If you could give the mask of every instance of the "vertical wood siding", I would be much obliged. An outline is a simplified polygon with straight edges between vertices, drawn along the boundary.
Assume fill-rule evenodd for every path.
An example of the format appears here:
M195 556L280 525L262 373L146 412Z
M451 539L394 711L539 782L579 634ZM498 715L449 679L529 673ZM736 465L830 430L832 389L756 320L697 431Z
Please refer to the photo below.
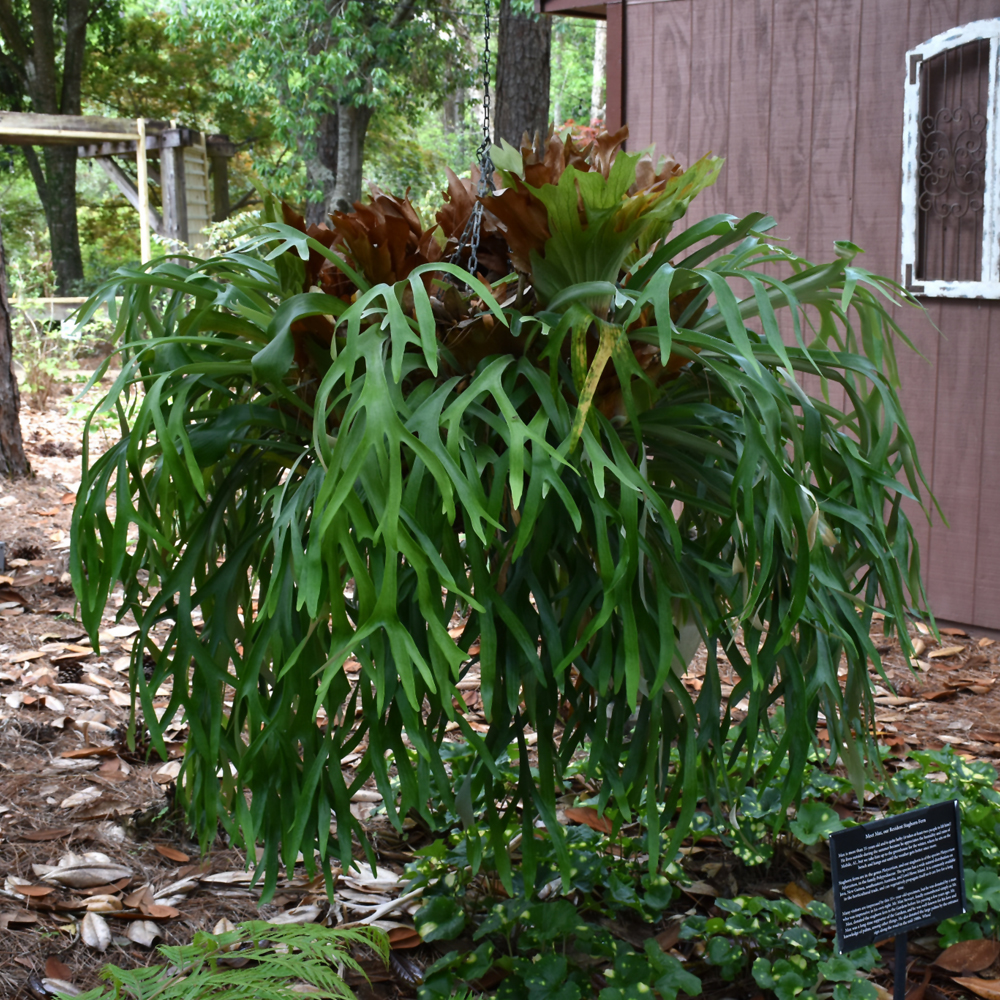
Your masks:
M850 239L866 251L861 263L877 273L897 278L899 268L904 52L945 29L1000 14L997 0L700 0L626 0L626 119L632 126L631 149L655 145L686 163L711 150L728 160L716 189L694 203L690 221L724 210L740 216L756 209L773 214L790 245L816 260L830 259L835 239ZM1000 629L1000 302L926 299L927 313L897 308L897 320L924 357L900 348L902 398L926 475L950 525L935 516L931 524L910 504L909 515L916 526L929 596L937 617Z

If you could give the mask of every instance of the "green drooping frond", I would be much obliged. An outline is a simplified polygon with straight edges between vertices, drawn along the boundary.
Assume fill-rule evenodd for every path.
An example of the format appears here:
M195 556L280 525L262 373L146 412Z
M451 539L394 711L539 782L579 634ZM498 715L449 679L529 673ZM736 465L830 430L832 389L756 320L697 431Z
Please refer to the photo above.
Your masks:
M179 788L205 844L221 822L243 844L261 843L270 887L281 864L350 853L352 837L367 841L350 808L351 796L373 775L394 824L415 813L434 827L433 799L479 833L473 866L487 854L509 882L509 829L519 825L527 885L533 880L533 823L540 816L561 844L556 804L565 767L575 758L602 785L600 807L646 822L652 866L688 829L700 788L738 794L743 779L719 754L727 736L753 745L779 699L786 706L774 762L791 762L782 804L794 801L821 710L836 749L856 776L871 745L870 627L877 605L891 628L922 595L913 531L899 500L920 494L923 480L892 378L894 325L883 304L906 293L855 266L849 244L829 264L813 265L765 241L770 219L715 216L660 245L606 288L607 312L591 313L592 285L563 288L544 305L512 296L504 309L484 283L464 294L449 282L454 266L423 263L397 284L368 284L343 252L276 220L253 247L188 267L162 262L113 277L97 300L118 298L121 374L98 408L119 413L123 439L84 471L73 527L73 574L87 629L96 637L107 598L119 581L140 626L131 672L137 703L157 745L168 723L185 714L191 731ZM477 766L453 789L441 745L454 726L477 751ZM355 294L321 295L302 270L336 258L337 275L353 274ZM469 724L457 683L478 661L487 733ZM709 650L704 685L694 701L680 677L700 640ZM845 411L806 391L804 375L844 388ZM721 647L740 677L731 695L721 694L717 658ZM168 708L154 712L153 695L168 676L174 681ZM518 756L519 782L509 787L498 761ZM793 346L780 336L779 312L792 317ZM146 651L158 664L147 681L140 666ZM361 752L347 780L339 761Z

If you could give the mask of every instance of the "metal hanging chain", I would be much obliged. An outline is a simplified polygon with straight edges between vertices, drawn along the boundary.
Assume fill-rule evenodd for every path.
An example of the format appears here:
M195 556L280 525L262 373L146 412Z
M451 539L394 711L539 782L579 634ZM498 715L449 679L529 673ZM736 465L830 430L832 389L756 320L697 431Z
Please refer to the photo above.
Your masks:
M484 0L484 46L481 59L481 65L483 77L483 121L482 126L483 140L477 150L477 156L480 172L477 194L480 199L495 190L493 180L494 166L489 152L491 147L490 122L491 101L490 88L490 0ZM470 274L475 275L477 269L483 207L481 201L477 200L461 236L456 250L450 261L461 265L461 257L465 247L469 246L469 259L466 268Z

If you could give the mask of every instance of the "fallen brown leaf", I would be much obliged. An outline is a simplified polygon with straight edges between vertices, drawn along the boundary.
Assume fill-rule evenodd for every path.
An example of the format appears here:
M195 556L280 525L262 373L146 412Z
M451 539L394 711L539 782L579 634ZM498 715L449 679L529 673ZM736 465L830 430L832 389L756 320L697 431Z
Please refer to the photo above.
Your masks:
M964 652L966 647L961 645L952 645L933 651L928 654L928 659L948 658Z
M678 942L682 922L678 920L674 920L667 928L657 934L653 939L664 952L670 951Z
M51 955L46 959L45 970L46 977L54 978L70 982L73 978L72 970L55 956Z
M593 807L570 807L563 811L566 817L570 822L586 825L593 829L606 834L611 834L613 830L613 824L611 820L602 816Z
M180 916L180 911L173 907L163 904L145 904L140 907L146 914L154 919L159 920L172 919Z
M955 689L948 688L923 692L921 696L924 700L931 701L937 701L952 697L955 693Z
M981 939L959 942L945 949L932 964L947 971L965 974L980 972L990 967L1000 956L1000 942Z
M99 913L87 912L81 923L81 937L85 944L102 952L110 945L112 937L109 925Z
M422 939L418 932L414 928L403 926L391 928L388 932L388 937L391 949L409 949L414 948L423 943Z
M682 887L682 891L691 895L696 895L718 897L719 893L714 887L702 881L695 881L690 886Z
M929 966L924 972L924 977L921 983L910 990L905 995L906 1000L924 1000L927 990L932 971Z
M47 655L39 650L30 650L14 654L10 656L8 662L12 664L17 664L31 661Z
M807 907L809 903L813 902L814 898L811 894L804 890L796 882L789 882L783 889L784 894L793 903L803 909Z
M116 752L112 747L96 746L85 746L60 753L60 757L68 759L77 759L104 756L102 757L115 756Z
M157 853L170 860L180 863L186 863L190 861L190 857L186 854L180 851L165 845L155 844L154 847Z
M28 897L41 897L49 894L56 890L54 886L31 885L14 885L12 887L15 892Z
M981 997L985 998L985 1000L1000 1000L1000 980L984 980L977 977L954 977L953 981Z
M24 607L30 607L29 602L17 591L8 585L0 585L0 602L14 602L19 604Z
M73 832L73 827L62 828L35 830L23 834L21 839L33 842L39 842L56 840L64 838Z

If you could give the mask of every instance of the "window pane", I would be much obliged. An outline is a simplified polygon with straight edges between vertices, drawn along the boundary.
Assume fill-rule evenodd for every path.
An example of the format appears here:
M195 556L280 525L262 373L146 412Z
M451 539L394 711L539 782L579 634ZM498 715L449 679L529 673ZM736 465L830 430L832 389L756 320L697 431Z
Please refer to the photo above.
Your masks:
M982 258L990 39L982 39L944 52L921 63L921 104L919 162L917 278L921 280L974 281L982 280Z

